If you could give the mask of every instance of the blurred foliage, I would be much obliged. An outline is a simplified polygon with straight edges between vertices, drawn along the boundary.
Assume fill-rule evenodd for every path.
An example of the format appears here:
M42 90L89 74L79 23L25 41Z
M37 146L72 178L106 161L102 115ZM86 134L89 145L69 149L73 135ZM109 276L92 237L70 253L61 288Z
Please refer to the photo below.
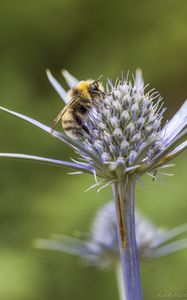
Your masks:
M16 2L1 0L0 19L0 93L1 105L29 115L49 125L62 106L58 96L47 81L44 69L49 68L60 79L60 68L66 68L79 78L96 78L102 73L104 81L108 77L114 78L123 71L134 71L138 67L142 67L146 83L160 91L168 108L166 117L171 116L180 105L186 96L187 60L185 60L187 51L187 2L183 0L131 1L113 1L59 0L49 1L45 0L31 1L17 0ZM38 164L1 159L0 164L1 168L0 177L1 198L0 205L0 298L4 300L44 300L75 299L111 299L117 298L117 289L113 272L101 273L94 269L82 269L76 259L55 252L35 250L32 246L32 240L37 237L46 238L51 233L71 234L75 230L86 231L96 210L111 197L110 189L97 194L95 190L84 194L84 190L94 181L86 176L69 177L62 169ZM163 178L164 185L145 178L145 187L137 187L137 204L156 224L170 227L186 222L187 209L186 172L187 163L185 153L177 161L177 165L173 170L175 176L171 178ZM70 156L75 156L68 147L32 126L1 112L1 128L0 132L1 152L20 152L66 159ZM145 299L153 299L156 292L177 290L186 291L187 250L162 259L142 265L142 280Z

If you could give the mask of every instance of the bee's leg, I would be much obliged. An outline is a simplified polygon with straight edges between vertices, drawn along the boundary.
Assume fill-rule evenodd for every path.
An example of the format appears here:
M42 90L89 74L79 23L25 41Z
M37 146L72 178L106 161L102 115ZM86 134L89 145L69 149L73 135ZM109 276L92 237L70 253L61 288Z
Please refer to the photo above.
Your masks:
M90 130L89 129L86 125L82 124L82 128L85 133L89 135L91 134Z
M101 109L101 103L96 100L93 100L93 105L97 110Z

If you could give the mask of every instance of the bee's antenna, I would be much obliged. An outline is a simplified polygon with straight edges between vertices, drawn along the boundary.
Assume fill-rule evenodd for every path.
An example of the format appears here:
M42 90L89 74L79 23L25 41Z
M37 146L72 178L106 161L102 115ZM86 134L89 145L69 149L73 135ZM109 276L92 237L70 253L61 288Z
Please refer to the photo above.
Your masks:
M95 80L94 83L98 83L103 76L104 75L100 75L98 78L98 79Z

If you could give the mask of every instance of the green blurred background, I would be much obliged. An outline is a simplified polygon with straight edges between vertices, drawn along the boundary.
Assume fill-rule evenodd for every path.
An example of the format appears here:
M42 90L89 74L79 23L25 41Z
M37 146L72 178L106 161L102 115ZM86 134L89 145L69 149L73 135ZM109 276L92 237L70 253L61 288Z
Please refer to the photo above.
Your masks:
M179 107L187 95L186 79L187 75L187 2L183 0L131 1L50 0L28 1L24 0L10 1L1 0L0 11L0 104L33 117L49 125L61 108L61 102L46 78L45 69L49 68L62 83L60 71L64 67L80 79L96 78L103 73L103 82L108 77L114 78L123 71L134 71L138 67L142 67L145 81L160 91L168 108L166 118L170 117ZM0 187L1 191L0 204L0 300L32 300L89 299L117 299L117 289L113 272L103 273L91 268L82 268L78 260L67 255L48 251L37 250L32 247L32 240L38 237L47 238L51 233L70 234L76 230L87 231L92 217L98 208L111 198L111 189L106 190L97 194L95 190L84 194L84 190L94 181L90 176L69 176L62 169L53 167L20 161L12 161L8 159L0 159ZM187 221L186 158L184 152L176 161L177 165L173 170L175 176L171 178L162 178L162 183L152 182L150 178L145 178L145 187L137 186L137 204L145 214L159 226L173 227ZM17 152L66 159L74 155L71 149L31 125L4 113L0 112L1 127L0 132L1 147L0 152ZM168 257L141 265L144 299L155 299L155 293L163 291L186 291L187 249Z

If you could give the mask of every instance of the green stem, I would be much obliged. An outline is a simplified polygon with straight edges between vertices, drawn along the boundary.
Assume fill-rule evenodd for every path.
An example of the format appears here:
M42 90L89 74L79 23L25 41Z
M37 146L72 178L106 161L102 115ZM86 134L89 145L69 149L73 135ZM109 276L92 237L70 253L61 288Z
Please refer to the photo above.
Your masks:
M121 261L121 265L123 273L124 286L126 293L126 300L142 300L142 294L140 280L139 263L138 258L138 254L135 235L135 229L134 206L134 201L135 179L132 175L125 179L121 180L113 184L113 192L115 203L116 208L117 228L118 235L119 249Z

